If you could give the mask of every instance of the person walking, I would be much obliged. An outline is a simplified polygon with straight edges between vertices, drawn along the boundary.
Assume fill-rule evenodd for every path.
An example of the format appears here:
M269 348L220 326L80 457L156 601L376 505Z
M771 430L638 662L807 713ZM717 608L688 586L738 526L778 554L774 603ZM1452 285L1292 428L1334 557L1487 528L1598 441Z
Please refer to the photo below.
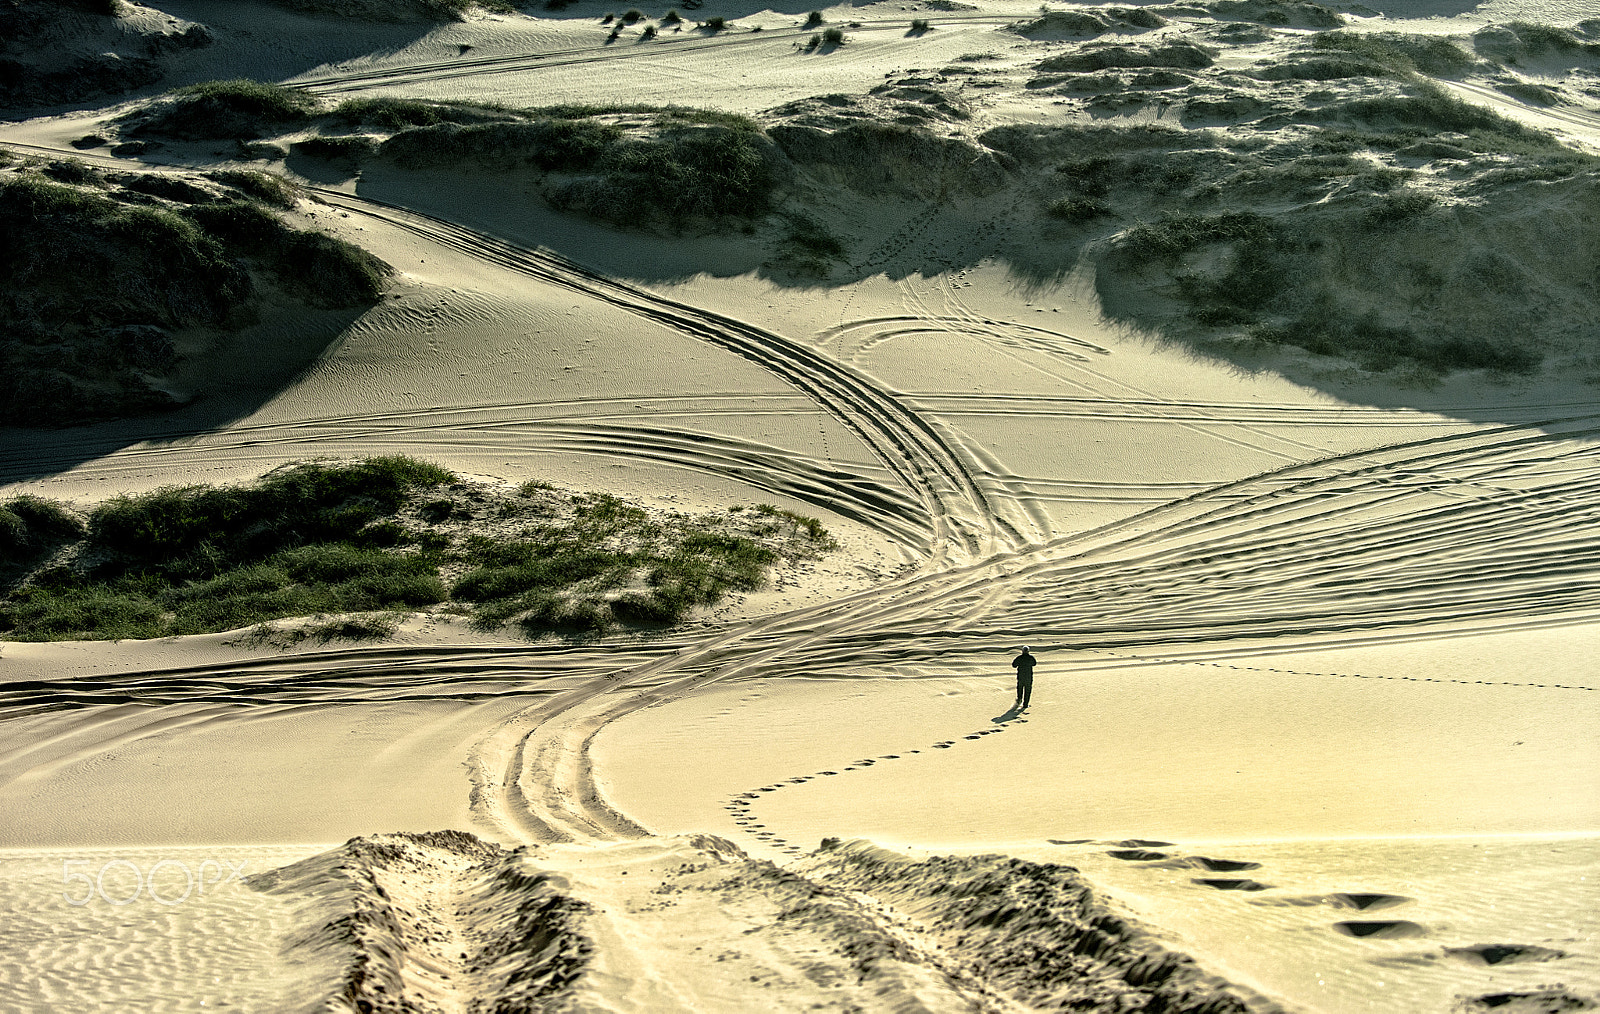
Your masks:
M1016 688L1017 699L1013 709L1016 713L1024 710L1030 705L1034 670L1037 660L1030 652L1028 646L1022 646L1019 655L1010 662L1016 670L1017 677Z

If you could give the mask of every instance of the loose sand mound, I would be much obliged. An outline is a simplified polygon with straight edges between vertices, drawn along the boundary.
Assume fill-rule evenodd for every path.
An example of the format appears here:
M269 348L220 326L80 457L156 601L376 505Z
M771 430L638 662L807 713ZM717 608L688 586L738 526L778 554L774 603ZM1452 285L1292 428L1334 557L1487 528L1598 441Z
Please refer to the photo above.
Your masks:
M336 850L248 879L256 890L301 897L312 904L290 947L311 954L341 953L344 970L338 1001L356 1010L405 1011L467 999L493 999L497 1009L668 1007L736 1009L755 984L789 1010L813 1003L864 1004L874 1009L963 1009L1022 1003L1093 1012L1158 1010L1196 1014L1233 1014L1280 1009L1199 971L1186 956L1166 950L1095 897L1073 869L988 856L914 861L863 842L826 846L790 871L747 857L730 843L716 838L650 839L602 850L502 849L459 831L356 838ZM648 953L634 949L645 935L661 945Z

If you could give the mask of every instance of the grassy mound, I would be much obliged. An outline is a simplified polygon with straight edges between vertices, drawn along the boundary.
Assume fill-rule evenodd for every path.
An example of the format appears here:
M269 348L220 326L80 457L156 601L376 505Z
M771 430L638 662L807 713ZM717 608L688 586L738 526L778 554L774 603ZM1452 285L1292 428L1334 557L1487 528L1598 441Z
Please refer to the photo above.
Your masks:
M1065 46L1038 66L1051 73L1028 82L1094 114L1101 96L1180 109L1187 131L1149 124L1014 125L992 129L979 137L984 145L1009 157L1038 199L1043 244L1015 256L1028 270L1054 277L1086 258L1097 264L1097 286L1108 314L1145 330L1237 357L1293 347L1420 383L1457 369L1529 374L1554 353L1578 363L1600 351L1589 311L1600 199L1600 161L1539 130L1457 97L1436 79L1496 71L1483 57L1498 38L1512 56L1534 52L1586 57L1576 35L1511 29L1506 37L1484 30L1474 37L1475 54L1447 36L1333 30L1303 36L1291 50L1241 71L1192 59L1159 95L1137 90L1159 86L1141 66L1168 61L1149 45L1091 42ZM1495 86L1548 102L1560 99L1556 87L1516 82L1500 73ZM1216 30L1206 36L1220 46L1257 45L1268 35Z
M0 504L0 547L13 562L0 603L0 634L22 640L143 638L226 630L288 617L425 608L447 602L488 630L512 621L531 631L671 623L733 591L759 588L770 566L831 549L832 541L817 521L767 506L696 517L648 512L606 495L568 495L536 482L513 492L462 481L445 469L407 457L379 457L348 464L306 463L285 467L249 485L169 487L103 502L84 521L66 506L26 496Z
M770 209L775 180L773 145L751 122L724 116L697 117L674 111L595 110L577 108L530 112L527 118L473 123L443 122L401 130L386 141L379 152L407 167L452 166L470 163L506 171L532 168L547 199L558 208L622 225L757 217ZM413 108L406 113L419 118L423 110Z
M273 84L244 79L233 79L198 83L175 90L151 106L124 117L133 135L151 135L187 140L239 139L258 138L306 123L318 106L317 100L307 93Z
M236 169L198 176L129 173L106 176L77 162L66 161L0 174L0 395L0 424L52 425L168 407L174 403L151 378L168 374L180 359L172 332L191 329L227 330L243 323L265 278L301 300L319 306L355 306L376 300L386 284L388 267L361 249L326 235L292 229L270 207L292 204L294 192L281 178Z
M1164 68L1197 69L1211 66L1214 62L1212 54L1192 43L1177 42L1153 47L1114 44L1086 47L1078 51L1048 58L1038 65L1038 69L1045 72L1062 71L1080 72L1101 70L1111 68Z

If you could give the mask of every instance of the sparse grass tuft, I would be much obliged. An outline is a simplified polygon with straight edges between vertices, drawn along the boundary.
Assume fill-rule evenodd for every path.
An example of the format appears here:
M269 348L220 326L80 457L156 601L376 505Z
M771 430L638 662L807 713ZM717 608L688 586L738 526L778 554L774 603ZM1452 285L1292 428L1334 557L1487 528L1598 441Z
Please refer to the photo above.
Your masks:
M303 637L320 641L343 640L359 641L370 640L380 640L394 636L399 626L399 616L391 613L348 616L307 626L298 632Z
M822 34L822 43L830 45L842 45L847 40L842 29L835 27L831 27L824 30Z
M1053 217L1070 223L1082 224L1114 214L1108 205L1092 198L1073 197L1059 199L1051 203L1046 210Z
M778 243L774 258L766 266L795 276L811 278L824 278L831 274L835 263L845 257L845 246L818 221L802 214L794 213L785 216L786 231Z

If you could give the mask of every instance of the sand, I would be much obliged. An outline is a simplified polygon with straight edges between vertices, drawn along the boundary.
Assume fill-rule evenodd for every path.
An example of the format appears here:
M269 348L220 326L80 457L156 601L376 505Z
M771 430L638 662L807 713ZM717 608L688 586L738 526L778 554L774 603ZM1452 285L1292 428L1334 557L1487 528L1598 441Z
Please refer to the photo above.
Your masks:
M349 178L307 180L306 220L374 251L398 271L387 298L357 318L263 319L225 355L171 381L195 405L163 416L53 431L0 430L0 495L34 492L83 504L173 483L244 481L288 461L406 452L482 478L542 480L685 511L764 501L820 517L842 544L829 558L659 636L529 641L419 614L381 644L275 642L243 631L149 642L0 643L0 1010L245 1010L810 1010L1555 1011L1600 1005L1600 556L1596 389L1577 369L1518 380L1459 373L1426 388L1371 380L1294 353L1247 370L1109 320L1088 265L1043 278L972 245L973 221L1014 228L1010 198L953 200L941 217L891 198L860 213L853 279L803 285L773 275L757 238L631 234L564 215L493 175L375 167ZM794 49L803 11L723 9L736 29L606 45L596 17L482 14L443 25L331 22L261 6L174 0L132 14L139 26L207 24L215 44L166 56L167 84L242 74L297 83L328 97L675 103L749 113L986 53L1021 67L1038 54L1004 25L1038 13L1031 3L883 4L825 12L862 26L827 60ZM1395 0L1351 10L1356 27L1458 35L1514 18L1569 25L1597 13L1576 0ZM109 98L0 125L0 143L23 155L58 152L121 108ZM1457 92L1600 151L1600 111L1566 78L1570 103L1538 108L1468 81ZM980 101L980 123L1052 121L1052 99L1016 87ZM1041 660L1033 707L1015 713L1008 660L1026 642ZM196 146L149 157L157 173L232 157ZM911 16L936 19L934 32L906 35Z

